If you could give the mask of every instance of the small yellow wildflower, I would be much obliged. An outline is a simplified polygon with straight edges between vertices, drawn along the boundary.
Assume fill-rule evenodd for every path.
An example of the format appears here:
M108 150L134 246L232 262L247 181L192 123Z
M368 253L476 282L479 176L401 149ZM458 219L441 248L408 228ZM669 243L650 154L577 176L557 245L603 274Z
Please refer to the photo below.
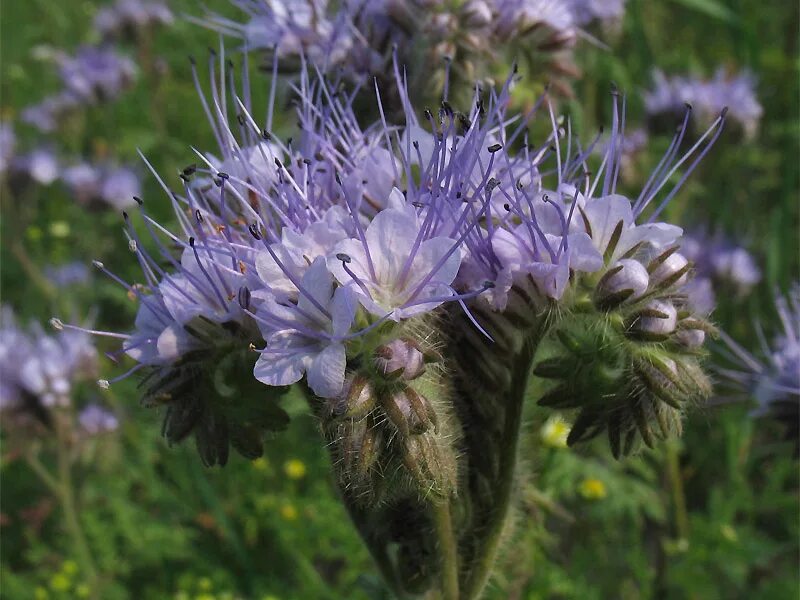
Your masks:
M298 512L294 505L290 504L285 504L280 508L280 513L283 518L288 521L295 521L298 517Z
M544 444L556 448L567 448L567 438L571 429L571 425L560 415L557 414L550 417L544 424L541 429L540 435Z
M726 524L721 526L721 533L723 537L727 540L731 542L738 542L738 535L735 529L730 525Z
M47 600L49 597L49 593L45 588L41 587L37 587L34 591L34 600Z
M49 231L52 236L56 238L65 238L70 235L71 229L69 223L65 221L52 221L49 226Z
M213 583L210 578L206 577L202 577L198 580L197 587L202 591L208 591L212 589Z
M60 592L64 592L70 589L72 585L72 582L70 577L62 573L57 573L51 578L50 583L50 588L55 591Z
M593 478L587 478L581 482L579 489L581 495L588 500L599 500L605 498L607 494L606 486L601 480Z
M291 479L297 480L301 479L305 476L306 472L306 466L301 460L297 459L291 459L285 463L284 470L287 476Z
M256 470L263 471L267 470L269 467L269 463L267 459L263 457L261 457L252 461L252 465Z
M65 560L62 565L62 572L67 575L71 576L76 574L78 570L78 566L76 562L72 560Z
M35 225L27 228L26 233L27 238L31 241L38 241L42 239L43 235L42 229Z
M89 598L91 590L87 584L79 584L75 590L76 596L80 598Z
M217 600L215 595L214 595L210 593L201 593L197 595L196 595L194 599L195 600Z

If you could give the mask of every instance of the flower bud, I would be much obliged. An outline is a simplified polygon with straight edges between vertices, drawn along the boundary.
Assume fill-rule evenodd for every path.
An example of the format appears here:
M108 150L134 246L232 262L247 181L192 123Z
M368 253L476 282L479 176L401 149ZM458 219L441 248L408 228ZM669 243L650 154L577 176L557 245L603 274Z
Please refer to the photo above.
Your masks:
M672 250L669 250L664 253L649 263L648 270L650 273L650 285L653 287L661 286L666 287L684 285L688 279L687 273L689 269L689 262L684 256Z
M397 428L400 433L405 436L421 434L436 426L436 415L428 399L409 387L404 387L384 396L382 400L382 405L388 417Z
M401 377L406 380L412 380L417 378L425 372L425 358L422 352L406 340L396 339L379 347L376 351L375 364L379 372L386 377L393 378Z
M596 301L601 307L609 308L617 305L627 300L632 300L640 297L646 292L649 282L649 276L644 266L636 260L628 259L621 259L614 264L599 281L595 294Z
M370 413L376 404L376 396L373 388L369 381L361 375L356 374L354 375L349 375L345 381L344 392L340 400L330 408L334 417L355 420L361 420Z
M637 332L644 335L649 338L656 338L661 339L665 338L675 331L677 323L677 312L674 306L670 302L662 300L653 300L642 310L632 328Z
M677 332L676 337L681 344L691 349L698 348L702 346L705 340L705 331L698 329L682 329Z

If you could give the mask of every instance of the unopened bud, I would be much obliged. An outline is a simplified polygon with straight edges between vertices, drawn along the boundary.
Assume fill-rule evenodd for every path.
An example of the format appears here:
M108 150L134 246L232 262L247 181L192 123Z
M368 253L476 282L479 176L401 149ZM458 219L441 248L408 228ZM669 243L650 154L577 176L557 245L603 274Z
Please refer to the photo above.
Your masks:
M676 337L680 343L689 348L698 348L702 346L705 340L705 331L698 329L682 329L677 332Z
M391 421L397 428L400 433L405 436L421 434L435 426L436 416L429 402L425 397L408 386L385 396L382 403L384 410Z
M137 243L135 240L131 239L130 241L129 239L128 246L130 251L135 253L137 251L138 247Z
M372 386L366 378L360 375L348 376L348 381L345 382L345 391L341 400L338 404L333 407L334 416L347 419L356 420L360 420L367 416L376 404L376 398Z
M674 285L681 286L686 283L688 278L687 273L689 269L689 262L684 256L676 252L674 252L663 258L658 257L651 262L648 269L650 272L650 285L654 287L659 286L669 287Z
M102 389L106 390L110 388L110 383L108 380L102 379L97 380L97 385Z
M665 337L674 332L677 324L677 312L674 306L670 302L662 300L652 300L641 312L637 320L634 324L634 329L638 332L648 336Z
M375 364L379 372L383 375L392 378L401 377L406 380L412 380L417 378L425 372L425 358L422 352L406 340L396 339L379 347L376 351Z
M627 300L632 300L640 297L646 292L649 282L649 276L644 266L636 260L630 259L621 259L615 263L599 281L596 292L597 303L604 307L613 307Z
M58 318L54 317L50 319L49 323L52 328L58 331L59 331L63 330L64 326L63 322Z

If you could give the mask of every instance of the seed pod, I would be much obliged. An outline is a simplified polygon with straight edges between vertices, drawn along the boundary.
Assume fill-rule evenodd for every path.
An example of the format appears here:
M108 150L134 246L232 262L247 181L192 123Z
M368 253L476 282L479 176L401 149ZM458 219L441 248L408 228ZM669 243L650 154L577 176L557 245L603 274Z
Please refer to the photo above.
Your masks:
M334 417L356 420L363 419L376 405L376 395L372 385L364 376L357 374L349 374L345 382L344 393L341 399L330 407Z

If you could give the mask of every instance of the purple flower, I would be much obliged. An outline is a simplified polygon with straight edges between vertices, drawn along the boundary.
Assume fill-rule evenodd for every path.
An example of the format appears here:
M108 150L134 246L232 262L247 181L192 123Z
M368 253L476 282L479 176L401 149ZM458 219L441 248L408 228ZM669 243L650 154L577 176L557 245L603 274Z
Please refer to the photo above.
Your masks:
M60 75L66 90L87 103L93 103L114 98L130 85L136 74L136 67L130 59L121 55L109 47L81 46L74 56L62 55L60 61Z
M99 169L92 165L84 162L64 169L61 175L62 180L79 203L86 204L98 197L100 189L102 175Z
M68 114L77 108L82 105L82 98L72 91L62 91L54 95L49 96L37 104L28 107L23 110L21 116L22 121L35 127L40 131L44 133L50 133L56 130L59 126L62 119Z
M45 277L58 288L66 288L75 285L86 284L90 280L89 270L87 266L81 262L72 262L58 266L49 265L45 267L44 272Z
M759 337L763 345L758 355L752 354L722 331L721 336L730 351L734 368L719 368L721 373L737 390L746 394L757 402L755 414L760 416L769 415L785 423L790 437L797 441L800 413L800 285L795 284L787 297L777 295L775 301L777 314L782 329L767 343L759 326Z
M59 177L61 168L57 157L53 151L48 148L42 147L29 152L28 154L16 156L11 163L11 171L15 174L31 180L42 185L50 185Z
M113 5L102 8L94 17L94 27L104 36L109 37L119 35L126 32L135 32L160 25L170 25L174 20L173 13L166 4L158 1L140 0L118 0Z
M17 326L11 309L4 307L2 324L0 328L0 372L4 383L2 387L3 399L2 404L10 408L22 406L23 402L32 402L44 409L70 405L73 384L94 375L96 368L96 352L87 333L73 330L61 330L54 336L47 335L37 324L27 332Z
M104 173L99 193L102 200L112 207L119 209L130 207L134 204L134 196L141 196L141 185L139 177L133 170L124 167L120 167Z
M738 295L746 295L761 279L761 272L754 259L745 248L735 244L721 233L710 234L702 230L698 230L684 237L683 254L692 261L698 277L711 279L717 286L724 285L731 286Z
M683 111L685 104L690 104L704 123L710 122L723 107L727 107L731 118L741 125L747 137L753 137L757 131L763 110L756 96L756 84L754 76L747 71L731 76L727 76L724 69L719 69L711 80L704 80L689 76L677 76L668 77L658 69L653 75L654 85L645 95L645 107L648 114L679 113Z
M356 304L349 287L336 287L323 257L318 257L303 276L300 286L303 291L296 305L291 303L281 304L268 296L259 311L260 325L267 344L253 370L256 379L268 385L277 386L288 385L298 381L306 374L309 386L318 396L329 398L339 395L344 383L346 363L346 351L344 343L355 316Z
M118 430L119 422L116 416L111 412L97 404L89 404L82 409L78 416L78 421L81 428L90 436L94 436Z
M16 141L16 137L12 125L7 122L0 122L0 175L6 172L15 153Z
M593 21L610 22L620 20L624 14L625 4L625 0L570 0L570 8L577 25L585 25Z

